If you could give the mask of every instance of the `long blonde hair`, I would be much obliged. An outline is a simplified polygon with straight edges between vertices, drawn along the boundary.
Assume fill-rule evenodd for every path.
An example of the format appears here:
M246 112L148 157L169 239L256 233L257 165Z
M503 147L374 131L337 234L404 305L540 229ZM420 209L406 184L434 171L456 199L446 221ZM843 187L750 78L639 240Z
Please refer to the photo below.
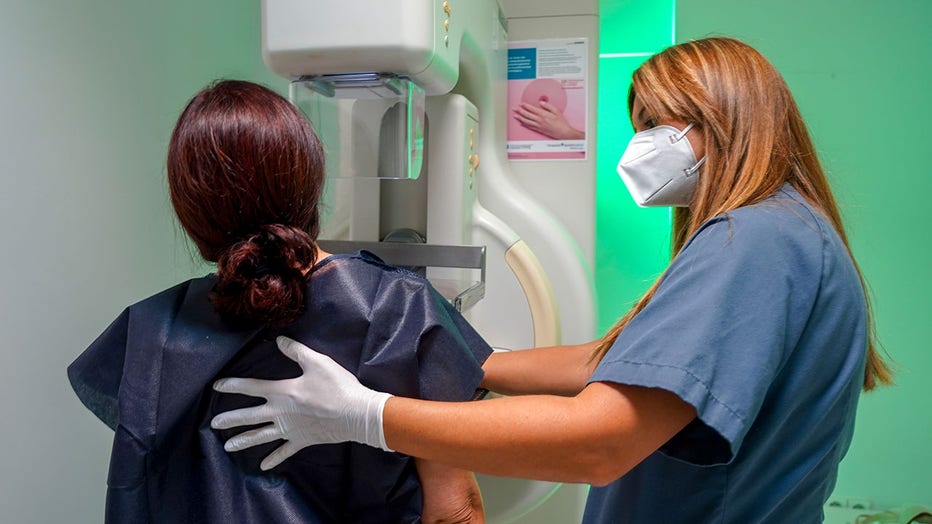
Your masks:
M703 131L706 159L691 208L676 208L673 223L673 254L678 253L688 238L706 221L718 215L761 201L788 183L830 220L850 253L850 248L836 203L799 110L783 78L767 59L747 44L728 38L707 38L673 46L650 58L635 71L628 102L630 112L636 96L653 118L695 122ZM867 300L868 351L863 390L871 390L879 383L892 384L892 372L878 352L869 296ZM592 354L592 361L601 359L624 328L652 300L662 276L603 337ZM855 265L863 284L863 277Z

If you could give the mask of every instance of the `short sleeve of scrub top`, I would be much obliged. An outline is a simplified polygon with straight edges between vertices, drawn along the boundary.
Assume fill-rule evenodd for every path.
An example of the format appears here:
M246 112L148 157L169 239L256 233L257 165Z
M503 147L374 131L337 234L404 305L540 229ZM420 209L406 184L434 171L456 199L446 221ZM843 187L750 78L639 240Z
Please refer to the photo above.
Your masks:
M697 465L726 464L735 457L774 379L805 326L820 283L820 234L781 234L780 228L818 227L813 221L805 225L772 219L789 211L775 208L773 216L759 205L752 209L741 209L707 222L693 236L668 269L650 303L622 331L589 380L666 389L696 408L698 418L660 449L663 454Z

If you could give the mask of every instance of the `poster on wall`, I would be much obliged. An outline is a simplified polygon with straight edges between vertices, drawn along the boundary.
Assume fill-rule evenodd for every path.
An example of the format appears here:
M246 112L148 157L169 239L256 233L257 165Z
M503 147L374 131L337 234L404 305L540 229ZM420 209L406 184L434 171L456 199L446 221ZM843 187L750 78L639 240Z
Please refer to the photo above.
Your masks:
M508 58L508 108L507 151L509 160L587 159L586 121L588 112L588 42L586 38L553 39L514 41L509 43Z

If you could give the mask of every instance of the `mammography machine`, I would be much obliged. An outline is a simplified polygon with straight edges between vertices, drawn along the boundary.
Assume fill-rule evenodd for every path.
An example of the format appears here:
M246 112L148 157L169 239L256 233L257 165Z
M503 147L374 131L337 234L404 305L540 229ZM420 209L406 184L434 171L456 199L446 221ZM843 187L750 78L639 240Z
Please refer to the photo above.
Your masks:
M291 98L312 120L326 148L328 169L321 245L331 251L370 249L390 262L419 269L455 304L493 347L508 350L593 340L595 316L591 273L591 240L577 241L592 236L594 160L553 162L511 162L506 156L507 92L506 67L510 22L533 34L536 14L571 32L579 20L573 8L548 0L382 0L347 2L294 0L262 0L263 52L267 67L292 80ZM556 522L579 521L586 487L479 476L489 522ZM597 10L591 7L584 25L596 35L567 34L558 36L589 38L590 45L597 45ZM569 219L578 231L570 231L564 223L571 208L585 216ZM573 199L578 194L590 199L581 203Z

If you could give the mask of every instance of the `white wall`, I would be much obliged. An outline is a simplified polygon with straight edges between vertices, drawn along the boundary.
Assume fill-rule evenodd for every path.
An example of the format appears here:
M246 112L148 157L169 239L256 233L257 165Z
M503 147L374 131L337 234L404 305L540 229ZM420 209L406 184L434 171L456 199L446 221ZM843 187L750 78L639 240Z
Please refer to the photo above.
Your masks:
M285 82L267 73L260 59L259 3L253 0L162 0L158 2L91 0L2 0L0 20L0 243L0 388L2 427L0 431L0 521L21 523L102 522L111 432L85 409L70 390L64 369L125 306L208 268L197 265L172 218L164 177L164 153L174 120L191 95L210 81L221 77L254 79L284 92Z

